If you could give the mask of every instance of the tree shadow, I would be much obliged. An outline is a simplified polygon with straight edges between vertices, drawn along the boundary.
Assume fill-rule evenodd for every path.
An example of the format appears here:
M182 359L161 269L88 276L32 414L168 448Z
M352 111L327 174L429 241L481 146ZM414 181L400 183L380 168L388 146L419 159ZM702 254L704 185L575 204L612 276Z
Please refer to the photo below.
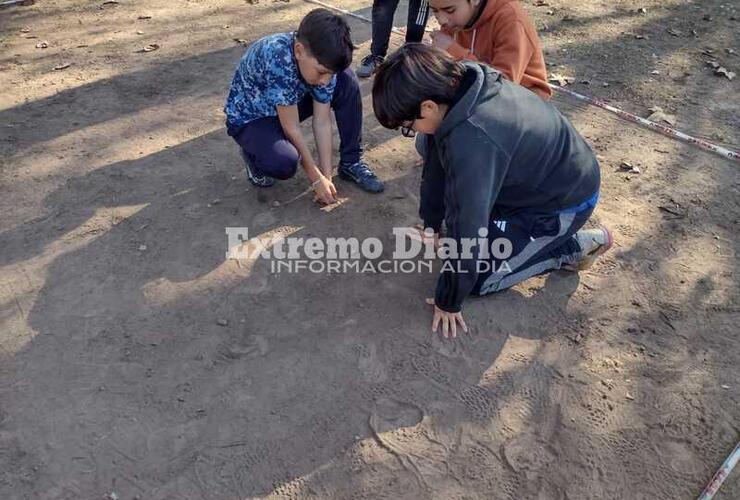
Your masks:
M73 192L74 205L87 208L66 238L75 248L55 258L27 320L37 335L11 359L12 379L24 388L5 395L13 421L34 432L33 445L24 442L21 455L10 454L10 460L38 464L42 471L33 480L33 492L40 497L90 496L107 489L150 497L217 498L233 495L263 495L295 476L301 476L342 453L358 439L370 437L367 421L381 397L392 408L415 408L423 415L433 406L484 417L495 402L480 409L476 381L498 355L509 334L543 339L544 329L530 330L520 314L525 307L562 311L578 281L576 276L549 278L550 286L530 299L514 290L470 305L471 315L496 305L507 312L497 315L503 325L472 322L474 334L451 344L430 338L429 316L418 290L432 288L435 275L273 274L267 260L246 264L225 260L227 226L246 226L254 235L288 227L296 228L295 236L382 238L385 258L391 257L390 225L413 223L418 171L389 180L384 196L371 196L343 183L339 188L350 200L330 213L322 214L307 196L277 207L273 201L293 199L305 186L298 178L258 192L230 179L228 170L203 171L185 158L222 155L225 139L221 130L138 160L120 162L73 180L47 200L54 207ZM75 223L61 216L34 229L35 234L46 224ZM19 480L9 468L4 484ZM64 484L52 484L51 477L65 477ZM60 453L80 457L71 461L62 459ZM393 415L381 415L392 428Z

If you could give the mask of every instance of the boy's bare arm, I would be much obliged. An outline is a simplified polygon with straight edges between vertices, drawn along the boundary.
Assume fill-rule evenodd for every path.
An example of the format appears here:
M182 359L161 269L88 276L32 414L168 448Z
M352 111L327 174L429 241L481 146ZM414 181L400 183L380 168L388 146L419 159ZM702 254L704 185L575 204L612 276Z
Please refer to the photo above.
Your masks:
M314 100L313 105L313 131L318 151L319 161L319 166L324 175L331 179L333 174L332 157L332 128L330 112L331 108L329 103L320 103Z
M336 190L331 180L330 176L324 175L313 160L311 153L307 146L299 125L300 121L297 105L291 106L277 106L278 117L283 131L288 139L298 151L301 159L301 164L314 189L317 198L321 203L328 204L336 202ZM328 147L331 148L331 142Z

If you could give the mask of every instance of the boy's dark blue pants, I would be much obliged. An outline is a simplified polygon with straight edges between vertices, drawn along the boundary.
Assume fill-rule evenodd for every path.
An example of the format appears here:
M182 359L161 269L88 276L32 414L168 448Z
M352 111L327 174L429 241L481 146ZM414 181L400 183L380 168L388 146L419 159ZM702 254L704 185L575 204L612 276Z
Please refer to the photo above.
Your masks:
M247 123L235 138L238 143L260 173L279 179L291 178L296 172L300 158L296 149L284 134L277 116L258 119ZM331 103L335 116L340 138L340 159L342 163L355 163L359 161L362 153L362 101L358 80L353 71L349 68L337 75L337 82ZM308 93L298 105L299 118L302 122L313 114L313 99Z
M489 224L489 243L498 238L507 238L512 244L512 255L504 260L491 259L483 265L472 295L484 295L506 289L531 277L553 270L559 269L563 266L577 261L581 256L581 248L573 236L582 227L592 214L597 196L582 206L556 214L541 214L530 212L522 212L509 217L493 217Z

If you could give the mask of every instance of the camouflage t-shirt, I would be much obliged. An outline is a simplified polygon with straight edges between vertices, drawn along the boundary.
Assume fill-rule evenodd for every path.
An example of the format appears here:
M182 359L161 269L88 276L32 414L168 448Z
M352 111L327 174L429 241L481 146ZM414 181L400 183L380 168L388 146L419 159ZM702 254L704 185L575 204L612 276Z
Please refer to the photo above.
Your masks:
M224 109L230 134L251 121L264 117L277 116L277 106L297 105L308 92L314 100L323 103L330 103L336 84L336 74L327 85L319 86L311 86L302 79L293 52L295 33L277 33L260 39L252 44L241 59L233 79Z

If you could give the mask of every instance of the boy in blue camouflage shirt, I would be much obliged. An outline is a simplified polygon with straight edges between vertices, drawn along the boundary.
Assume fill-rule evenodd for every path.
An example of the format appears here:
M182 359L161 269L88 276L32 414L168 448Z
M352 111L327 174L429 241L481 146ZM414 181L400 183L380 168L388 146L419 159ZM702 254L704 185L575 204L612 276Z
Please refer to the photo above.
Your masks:
M350 35L350 29L345 20L325 9L317 9L310 12L301 22L297 32L269 35L253 43L242 58L236 71L225 107L227 130L240 146L250 183L259 187L271 187L277 179L287 179L295 175L299 161L320 202L327 204L336 201L336 189L333 182L331 108L334 112L340 137L340 162L338 171L341 178L355 182L367 192L381 192L384 186L362 159L362 103L358 81L350 67L354 47ZM298 125L309 116L313 116L313 130L318 153L318 165L313 159Z

